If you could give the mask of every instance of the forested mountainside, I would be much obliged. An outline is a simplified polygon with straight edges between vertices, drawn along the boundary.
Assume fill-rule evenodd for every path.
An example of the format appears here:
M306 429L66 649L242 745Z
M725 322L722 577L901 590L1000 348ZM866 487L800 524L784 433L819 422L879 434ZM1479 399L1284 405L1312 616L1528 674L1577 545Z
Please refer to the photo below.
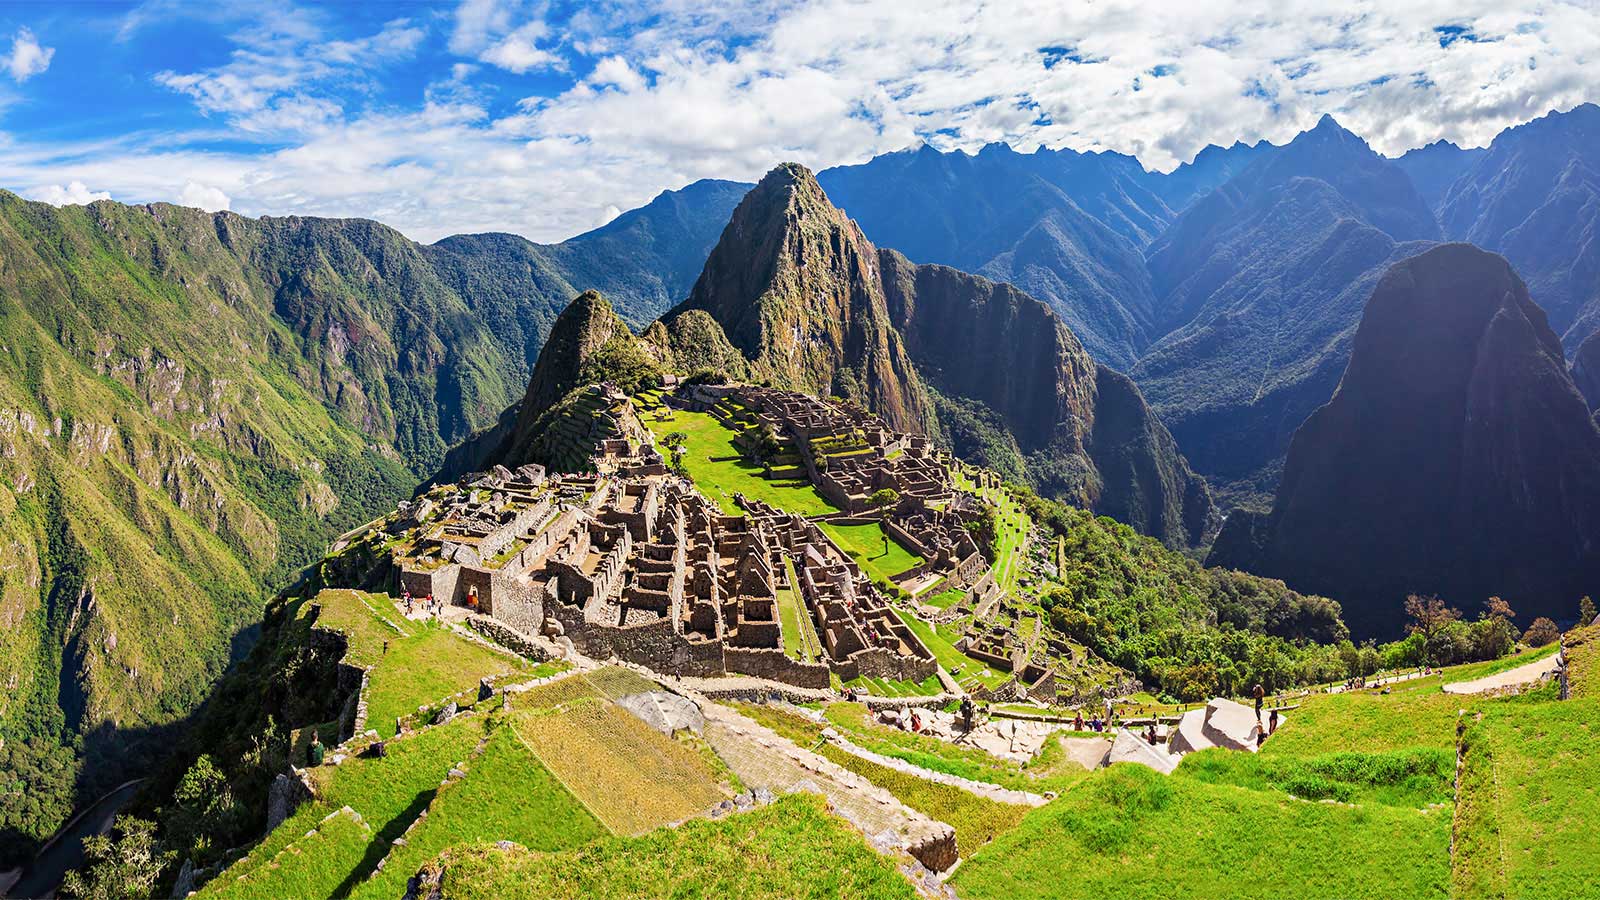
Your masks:
M1600 578L1600 434L1565 367L1559 341L1506 259L1466 244L1447 244L1390 267L1371 294L1338 393L1296 431L1271 516L1239 511L1230 516L1208 562L1282 578L1295 589L1339 598L1351 629L1362 635L1395 631L1398 601L1409 593L1438 594L1467 609L1500 595L1522 615L1565 618Z
M480 235L423 247L371 221L243 217L164 205L129 206L108 202L57 208L0 192L0 616L1 739L20 784L0 797L0 843L8 864L59 825L74 805L142 768L248 638L267 597L322 554L330 538L388 506L440 466L447 448L494 420L521 392L550 321L591 277L646 310L689 283L732 206L726 183L706 182L672 193L566 245L540 246L510 235Z

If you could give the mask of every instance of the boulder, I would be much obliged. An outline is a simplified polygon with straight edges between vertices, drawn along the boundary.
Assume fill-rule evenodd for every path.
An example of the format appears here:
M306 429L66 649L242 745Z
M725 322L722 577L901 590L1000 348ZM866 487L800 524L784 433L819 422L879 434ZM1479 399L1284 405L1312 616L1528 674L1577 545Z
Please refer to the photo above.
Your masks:
M1262 723L1257 719L1253 708L1224 698L1215 698L1206 706L1203 730L1204 735L1213 745L1238 750L1256 751L1258 736L1262 730Z
M1134 763L1146 766L1164 774L1170 774L1176 767L1181 757L1169 753L1165 747L1151 745L1142 737L1125 728L1119 729L1107 758L1108 765L1120 762Z
M1183 754L1209 748L1216 745L1204 734L1204 723L1207 709L1197 708L1184 713L1181 717L1171 741L1171 748L1174 753Z

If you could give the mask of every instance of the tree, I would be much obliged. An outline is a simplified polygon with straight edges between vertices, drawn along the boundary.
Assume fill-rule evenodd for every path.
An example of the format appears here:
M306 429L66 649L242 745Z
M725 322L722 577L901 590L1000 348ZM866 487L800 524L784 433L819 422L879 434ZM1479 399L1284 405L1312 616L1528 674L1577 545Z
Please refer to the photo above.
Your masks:
M1441 599L1432 595L1425 597L1413 594L1407 597L1404 606L1405 613L1413 620L1406 626L1408 632L1421 636L1425 664L1432 664L1435 639L1452 623L1461 619L1461 612L1457 609L1450 607Z
M1561 635L1559 627L1550 619L1546 617L1540 617L1535 619L1523 636L1523 641L1533 647L1543 647L1559 639Z
M1579 607L1579 626L1582 627L1593 624L1597 616L1597 611L1595 603L1590 596L1585 596L1580 600Z
M1517 632L1512 623L1516 614L1505 600L1496 596L1489 599L1479 621L1472 629L1473 652L1477 659L1495 659L1509 653L1514 646Z
M662 442L668 448L671 459L671 467L675 471L683 475L683 464L682 459L687 450L686 445L688 437L683 431L673 431L663 437Z
M85 868L67 872L60 886L64 895L82 900L120 900L150 897L161 872L177 855L173 852L158 852L155 848L154 823L129 816L117 816L112 831L118 836L102 835L86 838L84 842Z
M191 858L204 861L214 846L213 835L228 833L238 812L227 778L208 755L201 755L186 772L173 792L173 805L164 810L163 820L167 827L169 845L177 847Z
M898 503L900 496L897 491L891 488L882 488L873 493L869 499L869 503L883 516L886 509ZM883 529L884 551L886 556L888 552L888 531Z

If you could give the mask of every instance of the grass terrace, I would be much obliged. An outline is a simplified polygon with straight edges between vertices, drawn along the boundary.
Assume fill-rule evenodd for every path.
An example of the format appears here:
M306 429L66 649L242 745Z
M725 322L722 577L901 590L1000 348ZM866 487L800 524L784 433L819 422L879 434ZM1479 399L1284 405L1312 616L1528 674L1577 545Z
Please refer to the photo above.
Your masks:
M923 559L907 550L888 536L880 524L840 525L823 521L818 526L875 580L889 581L896 575L922 563Z
M649 415L643 419L658 441L674 431L686 434L685 469L698 488L727 514L736 516L740 511L733 499L734 493L742 493L790 512L808 516L837 512L805 478L778 480L765 478L763 468L743 460L734 442L737 433L727 428L711 414L679 410L668 420L657 420Z
M392 848L382 868L352 893L355 898L394 898L404 895L408 879L446 847L508 839L532 850L551 851L573 847L608 834L598 820L562 786L509 726L493 729L481 753L466 763L466 777L441 788L429 806L427 817L406 835L406 844Z
M893 862L870 849L860 834L842 820L829 814L820 796L801 794L784 796L768 806L715 821L696 820L638 838L610 838L556 854L482 846L446 853L441 861L447 871L442 895L451 900L485 900L505 897L576 898L671 898L714 897L875 900L918 896Z
M1072 896L1172 897L1440 898L1447 897L1451 816L1448 807L1422 811L1377 805L1352 806L1294 800L1278 793L1169 777L1137 765L1119 765L1095 772L1053 802L1030 812L1016 829L1002 835L963 864L950 883L967 899L1058 897L1065 887Z
M1600 755L1594 750L1600 727L1600 702L1589 698L1549 703L1525 697L1487 703L1482 716L1463 735L1467 749L1461 774L1452 876L1453 895L1464 900L1483 898L1568 898L1591 895L1600 880L1600 802ZM1553 701L1554 691L1548 688L1534 696Z
M1009 679L1010 675L989 668L986 663L968 656L955 648L954 639L945 632L908 612L895 608L894 612L934 655L939 664L952 672L960 683L964 684L973 679L988 687L996 687Z
M433 793L453 766L469 757L484 733L484 717L461 717L445 725L427 728L389 743L385 758L351 758L339 766L323 766L309 770L317 786L317 800L304 804L246 856L205 885L200 897L256 897L333 896L363 881L387 851L389 845L431 801ZM352 839L349 828L339 825L339 835L320 842L318 853L281 856L281 852L313 830L324 817L346 805L359 815L372 834L359 840ZM304 891L313 882L320 884L335 877L333 890Z
M921 682L887 679L865 676L841 683L841 687L849 687L864 691L873 696L890 697L932 696L943 692L943 686L937 675L933 675Z
M610 703L591 698L579 698L556 710L541 710L518 713L513 720L518 734L570 792L614 834L638 835L665 824L699 815L729 794L719 785L719 775L699 751L684 741L672 739L657 732L626 711Z

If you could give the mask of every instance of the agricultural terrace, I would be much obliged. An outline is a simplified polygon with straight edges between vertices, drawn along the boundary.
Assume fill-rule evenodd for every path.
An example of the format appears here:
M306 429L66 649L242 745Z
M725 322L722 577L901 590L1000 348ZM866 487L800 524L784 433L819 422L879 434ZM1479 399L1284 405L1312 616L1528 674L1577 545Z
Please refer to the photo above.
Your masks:
M352 897L388 900L404 895L408 878L447 847L508 839L532 850L551 851L573 847L607 834L598 820L572 796L527 747L513 728L502 726L493 728L481 751L466 763L466 776L442 786L428 806L427 816L406 834L405 843L392 848L382 868L359 886Z
M201 888L200 897L237 898L279 898L293 896L333 896L343 894L365 879L390 842L404 831L454 765L468 758L485 733L482 717L461 717L445 725L428 728L389 742L384 758L355 757L338 766L324 766L308 770L317 784L317 799L304 804L242 859ZM350 822L324 823L324 818L348 805L365 826L353 828ZM305 845L295 846L311 832L323 832L314 853L305 852ZM368 856L375 846L379 851L376 857Z
M953 645L961 636L959 630L931 624L908 612L895 607L894 612L914 633L933 654L939 663L965 686L974 680L987 687L997 687L1010 679L1008 674L991 669L983 662L968 656Z
M912 899L918 895L893 862L873 851L855 829L827 812L823 799L810 793L785 796L760 809L713 821L697 820L635 838L609 838L557 854L481 846L446 852L442 860L449 873L441 888L447 900L485 900L514 896L550 898L673 898L696 897L787 898L854 898L858 900Z
M525 672L532 678L553 671L553 666L536 672L532 664L510 652L497 650L463 637L433 620L411 621L400 615L390 597L347 590L324 590L315 600L322 608L316 624L344 632L349 638L348 662L370 668L367 689L368 725L385 738L395 735L396 719L458 692L474 688L482 678Z
M1016 590L1025 568L1025 552L1029 534L1033 523L1027 513L1004 486L981 487L958 466L951 473L953 482L957 487L976 494L991 503L996 511L997 543L993 568L997 582L1007 592Z
M822 497L801 472L797 478L779 480L765 478L763 467L745 461L733 441L738 435L708 413L679 410L666 410L670 417L663 419L651 413L641 417L660 445L668 434L679 431L686 436L683 464L688 475L703 493L729 515L737 515L741 511L733 498L736 492L767 503L786 511L807 516L827 514L838 511Z
M688 740L665 737L616 705L594 698L579 698L556 709L517 713L514 718L517 733L583 805L614 834L638 835L665 824L699 815L734 792L719 782L724 778Z

